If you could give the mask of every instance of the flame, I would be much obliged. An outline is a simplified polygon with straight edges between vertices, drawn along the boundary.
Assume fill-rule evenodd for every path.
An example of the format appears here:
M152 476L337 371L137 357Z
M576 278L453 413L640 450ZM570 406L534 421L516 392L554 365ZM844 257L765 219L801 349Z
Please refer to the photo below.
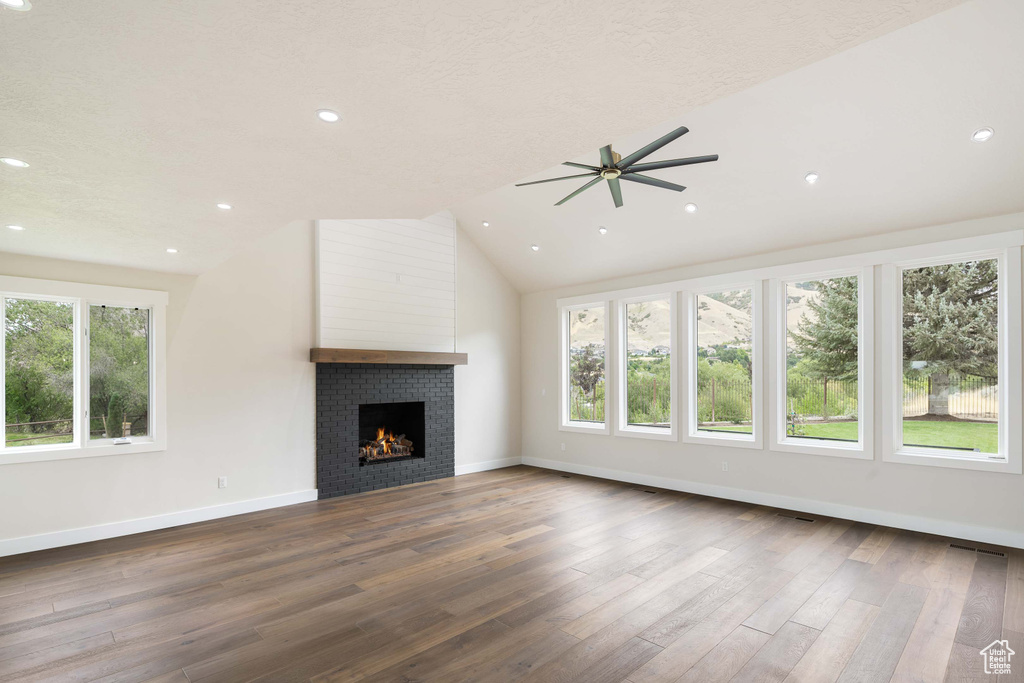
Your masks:
M392 444L395 443L395 436L390 432L385 433L386 427L380 427L377 431L377 437L376 441L381 445L384 453L388 454L392 453Z

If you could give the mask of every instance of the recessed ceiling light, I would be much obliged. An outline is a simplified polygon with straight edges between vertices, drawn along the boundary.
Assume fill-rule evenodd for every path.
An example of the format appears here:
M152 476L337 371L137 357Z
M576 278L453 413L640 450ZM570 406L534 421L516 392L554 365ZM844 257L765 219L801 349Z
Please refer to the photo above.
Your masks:
M332 123L340 121L340 115L336 112L332 110L326 109L317 110L316 114L319 119L323 121Z
M608 230L607 228L603 226L599 226L598 231L601 235L607 234Z
M535 244L533 244L532 246L531 244L531 249L535 252L539 251L540 249L539 245Z
M7 8L18 11L26 11L32 8L29 0L0 0L0 5Z
M815 184L819 179L819 173L815 171L811 171L804 175L805 181L809 184Z
M167 248L166 251L169 254L174 254L178 253L178 250L175 248Z
M0 162L13 167L21 168L25 168L30 165L26 162L12 158L2 157L4 158L0 158Z
M694 213L698 211L698 206L694 203L688 203L684 205L684 210L688 213Z
M220 209L225 210L230 210L232 209L232 205L225 203L219 203L215 206Z
M976 142L985 142L991 139L994 135L994 130L990 127L984 127L975 131L972 135L971 139Z
M7 225L6 227L11 230L16 231L22 231L25 229L23 226L15 225Z
M490 223L487 221L483 221L482 224L485 228L490 226Z

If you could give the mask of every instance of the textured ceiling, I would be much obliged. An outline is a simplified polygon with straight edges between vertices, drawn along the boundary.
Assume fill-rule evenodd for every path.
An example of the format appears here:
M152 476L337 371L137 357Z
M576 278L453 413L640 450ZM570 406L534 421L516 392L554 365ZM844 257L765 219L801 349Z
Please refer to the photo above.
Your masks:
M426 217L606 142L625 136L959 4L960 0L710 0L623 2L619 0L398 2L382 0L282 2L278 0L180 0L175 2L34 0L31 12L0 11L0 155L26 159L32 167L21 170L0 166L0 224L22 224L25 232L0 231L0 250L185 272L202 272L247 242L296 218ZM730 130L703 124L685 145L720 150ZM502 262L520 286L533 287L532 264ZM322 124L312 113L323 106L341 112L341 124ZM541 190L521 197L531 205L543 205L548 197ZM229 213L214 208L217 201L235 205ZM502 244L487 242L499 258Z
M682 194L622 181L625 206L616 210L605 182L558 207L551 205L584 183L573 180L519 188L509 185L452 207L461 224L520 290L529 291L874 234L1024 210L1024 40L1024 3L1019 0L984 0L967 3L824 60L681 114L645 131L593 138L589 153L566 157L577 162L598 164L598 146L611 143L623 156L682 124L692 131L644 161L719 153L719 162L647 173L689 187ZM532 180L581 172L558 165L522 178ZM993 126L996 135L983 145L970 140L973 130ZM822 175L816 186L807 185L802 177L813 169ZM682 210L688 201L700 207L692 216ZM542 246L536 254L529 249L531 242Z

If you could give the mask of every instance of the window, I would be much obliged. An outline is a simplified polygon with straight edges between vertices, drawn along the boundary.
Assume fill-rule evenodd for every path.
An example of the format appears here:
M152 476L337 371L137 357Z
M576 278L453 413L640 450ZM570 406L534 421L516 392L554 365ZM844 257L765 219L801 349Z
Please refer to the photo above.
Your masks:
M1008 417L1020 413L1021 398L1020 365L1021 308L1020 247L1016 245L1004 249L900 263L891 270L892 312L891 372L889 376L885 458L889 461L1021 473L1021 425Z
M4 316L6 447L38 446L70 443L74 441L75 389L74 359L75 355L75 308L72 302L38 299L4 297Z
M778 378L775 402L774 447L785 450L852 457L870 457L865 445L870 439L870 406L865 402L864 377L870 377L871 344L864 342L869 325L871 273L869 269L859 273L795 279L777 283L773 291L779 309L778 324L773 335L778 345Z
M562 308L562 319L564 340L562 394L563 415L562 428L578 428L585 431L604 430L606 426L606 373L607 307L601 304Z
M997 258L901 268L901 334L901 418L897 426L901 446L916 449L948 451L950 455L980 457L999 456L1000 406L999 265Z
M621 337L619 350L620 414L617 432L623 435L649 436L653 438L675 438L673 391L676 376L674 355L676 320L672 294L621 301L619 309L619 328Z
M160 292L0 276L0 302L4 327L0 342L4 361L0 369L5 438L0 445L0 464L159 450L164 449L164 347L160 335L165 317L166 293Z
M691 435L724 439L751 444L755 442L757 414L756 403L756 317L758 285L696 294L692 299L691 314L692 346L691 399Z
M149 347L150 338L149 325L150 311L146 309L98 305L89 307L89 371L90 439L121 439L149 435L149 403L150 381Z

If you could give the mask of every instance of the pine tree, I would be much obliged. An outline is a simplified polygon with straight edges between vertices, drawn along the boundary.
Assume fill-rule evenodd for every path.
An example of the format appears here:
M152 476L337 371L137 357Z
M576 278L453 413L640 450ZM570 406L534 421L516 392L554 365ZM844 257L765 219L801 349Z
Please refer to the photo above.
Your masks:
M812 315L802 315L797 331L791 332L797 350L806 362L809 374L817 377L843 380L856 379L858 372L858 282L856 277L841 277L816 282L819 298L809 300L808 305Z
M951 372L996 378L998 351L997 328L998 306L998 273L995 259L933 266L905 270L903 274L903 343L904 371L919 372L928 377L930 384L928 414L948 415L948 392Z

